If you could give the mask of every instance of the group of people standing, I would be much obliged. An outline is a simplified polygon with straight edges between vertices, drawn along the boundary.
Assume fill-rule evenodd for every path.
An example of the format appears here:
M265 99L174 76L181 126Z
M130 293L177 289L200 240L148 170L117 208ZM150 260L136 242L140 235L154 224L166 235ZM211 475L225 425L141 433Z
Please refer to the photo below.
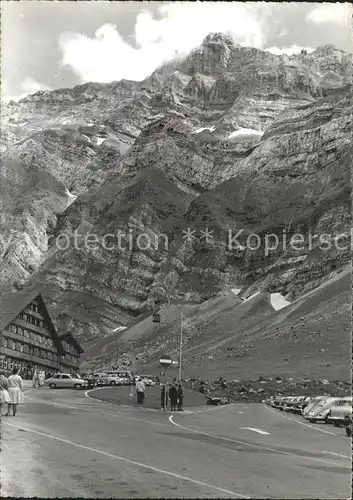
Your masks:
M2 410L3 404L7 404L7 412L4 416L9 416L12 408L12 415L16 417L17 411L17 405L23 403L24 399L23 393L24 387L22 378L19 374L20 368L14 368L12 374L7 379L4 374L5 373L0 373L0 414L2 414Z
M45 373L43 370L41 371L35 370L33 374L32 382L34 388L39 387L44 387Z
M161 407L164 411L168 406L168 398L170 402L170 407L171 411L183 411L184 394L182 386L180 382L179 383L173 382L170 386L168 391L168 384L163 384L161 392Z
M168 399L170 403L170 407L171 411L183 411L184 394L181 382L177 383L175 379L171 385L166 383L162 385L161 394L161 407L164 411L168 406ZM139 378L136 383L136 388L137 404L142 405L144 401L146 389L145 384L141 378Z

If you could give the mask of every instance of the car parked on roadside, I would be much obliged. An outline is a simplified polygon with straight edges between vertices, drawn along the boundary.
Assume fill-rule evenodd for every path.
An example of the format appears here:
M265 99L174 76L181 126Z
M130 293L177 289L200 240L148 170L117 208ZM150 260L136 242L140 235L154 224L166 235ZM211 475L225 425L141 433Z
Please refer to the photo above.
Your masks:
M99 379L98 384L101 385L117 386L124 385L124 379L119 376L115 374L107 374L105 375Z
M290 412L294 407L299 398L297 397L288 397L285 402L283 406L283 411Z
M77 375L73 375L64 373L58 373L49 378L44 381L44 384L48 386L52 389L63 388L67 388L84 389L88 387L87 381L83 379Z
M303 409L302 415L303 415L305 419L306 417L310 411L312 411L315 406L323 401L327 400L331 396L318 396L313 398L312 398L308 405Z
M324 421L325 423L329 423L329 416L331 409L340 398L332 397L333 398L328 398L324 400L319 401L305 416L305 418L310 421L308 422L315 423L319 421Z
M296 402L291 411L296 414L302 414L304 410L308 405L310 402L312 398L310 397L303 397Z
M336 427L340 427L341 425L345 425L347 421L351 418L352 414L352 397L344 397L346 398L339 399L332 407L329 413L328 417L329 421L333 423Z

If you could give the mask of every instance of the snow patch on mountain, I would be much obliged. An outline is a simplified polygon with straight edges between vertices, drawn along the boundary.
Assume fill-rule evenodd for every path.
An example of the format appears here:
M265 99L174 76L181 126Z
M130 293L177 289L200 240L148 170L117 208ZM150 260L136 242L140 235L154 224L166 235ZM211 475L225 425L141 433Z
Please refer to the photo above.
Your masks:
M228 137L228 139L235 138L246 138L252 136L257 136L260 138L263 134L263 132L253 129L242 128L238 130L231 133Z
M69 206L76 200L77 196L72 194L68 189L66 189L66 193L68 197L67 206L67 207Z
M270 301L272 306L276 311L282 309L290 304L281 293L272 293L270 296Z
M102 144L106 139L107 138L97 137L97 144L98 146Z
M215 130L215 126L211 126L213 127L206 127L200 128L192 132L192 134L196 134L200 133L205 130L208 130L212 132Z

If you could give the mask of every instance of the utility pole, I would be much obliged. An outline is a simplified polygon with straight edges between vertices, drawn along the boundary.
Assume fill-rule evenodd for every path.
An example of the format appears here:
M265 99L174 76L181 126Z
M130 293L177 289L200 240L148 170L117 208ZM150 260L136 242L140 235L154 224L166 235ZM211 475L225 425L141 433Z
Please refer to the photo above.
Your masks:
M136 375L136 356L134 351L133 350L132 359L132 367L131 365L132 371L131 369L134 379ZM132 383L130 392L130 396L131 398L134 397L134 383Z
M181 317L180 334L180 338L179 357L179 380L181 383L182 375L182 356L183 338L183 315L182 304L181 306Z

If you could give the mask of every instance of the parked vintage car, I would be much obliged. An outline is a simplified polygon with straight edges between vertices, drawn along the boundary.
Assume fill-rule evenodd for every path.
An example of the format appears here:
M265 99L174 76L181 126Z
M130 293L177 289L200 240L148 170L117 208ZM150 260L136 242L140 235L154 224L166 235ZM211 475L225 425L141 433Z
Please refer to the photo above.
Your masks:
M330 397L328 396L320 396L312 398L312 399L308 405L304 408L302 413L305 419L308 414L316 405L321 403L321 401L324 401L328 399Z
M334 423L335 426L338 427L346 423L352 415L352 397L347 397L339 400L333 405L329 413L328 418L330 422Z
M88 387L87 381L83 379L77 375L73 375L64 373L58 373L49 378L44 381L44 384L48 386L52 389L63 388L68 388L83 389Z
M124 379L121 377L115 374L107 374L98 379L98 385L109 385L111 386L124 385Z
M319 421L324 421L325 423L329 423L329 414L331 409L340 398L327 398L327 399L319 401L305 416L311 423L315 423Z
M307 407L310 402L312 398L310 397L304 397L306 396L299 398L291 410L293 413L298 414L302 414L304 409Z

